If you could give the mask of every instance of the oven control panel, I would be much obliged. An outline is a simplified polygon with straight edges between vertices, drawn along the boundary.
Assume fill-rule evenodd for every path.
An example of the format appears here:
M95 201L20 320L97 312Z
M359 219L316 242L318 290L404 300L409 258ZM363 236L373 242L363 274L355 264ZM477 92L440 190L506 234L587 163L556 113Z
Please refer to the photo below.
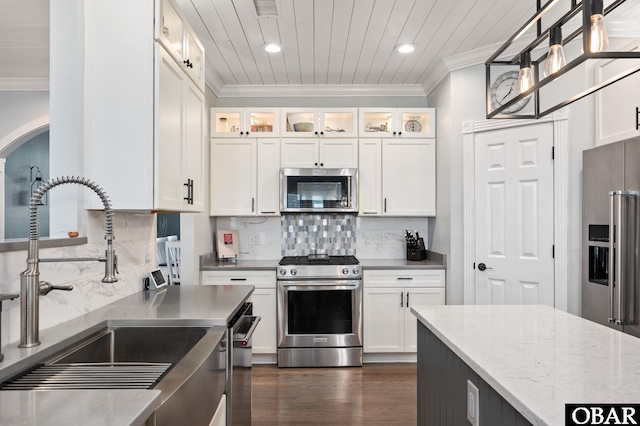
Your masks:
M360 266L346 265L330 265L332 266L324 265L320 266L312 265L280 265L277 269L277 279L294 279L298 280L309 279L320 279L324 278L329 279L358 279L362 278L362 272Z

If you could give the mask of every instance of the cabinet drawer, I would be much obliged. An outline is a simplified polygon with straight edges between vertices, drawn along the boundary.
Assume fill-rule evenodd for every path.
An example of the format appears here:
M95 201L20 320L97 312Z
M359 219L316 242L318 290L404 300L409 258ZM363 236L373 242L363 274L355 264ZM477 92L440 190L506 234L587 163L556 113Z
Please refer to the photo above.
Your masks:
M201 283L204 285L252 285L258 288L276 288L276 282L275 269L273 272L265 271L201 271Z
M410 269L378 270L365 270L363 272L363 286L366 287L427 287L445 287L445 271L437 269L422 270Z

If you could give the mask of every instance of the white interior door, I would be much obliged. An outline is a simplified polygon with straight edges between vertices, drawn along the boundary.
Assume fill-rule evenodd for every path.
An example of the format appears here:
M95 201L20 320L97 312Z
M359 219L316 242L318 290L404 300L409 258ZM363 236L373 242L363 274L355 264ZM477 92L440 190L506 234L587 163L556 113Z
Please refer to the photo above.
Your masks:
M475 304L543 304L554 306L553 214L553 122L476 133L475 139Z

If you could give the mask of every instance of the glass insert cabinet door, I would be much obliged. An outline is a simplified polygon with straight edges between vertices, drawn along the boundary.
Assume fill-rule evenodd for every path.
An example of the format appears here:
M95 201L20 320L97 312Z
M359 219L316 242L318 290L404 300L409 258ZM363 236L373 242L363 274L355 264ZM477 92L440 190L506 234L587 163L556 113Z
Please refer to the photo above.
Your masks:
M352 137L357 137L357 108L312 108L308 109L296 108L282 108L282 136L307 137L322 137L326 138L337 137L341 138Z
M435 138L435 109L431 108L397 109L391 108L359 108L359 137L396 137L419 138Z
M211 137L278 137L280 134L279 121L279 110L276 108L211 108Z
M194 36L192 32L188 30L187 34L186 49L186 53L184 62L188 72L203 91L204 89L204 49L198 40Z
M173 50L180 56L184 56L184 34L185 24L181 16L174 5L170 0L159 0L160 9L159 26L157 37L170 51Z

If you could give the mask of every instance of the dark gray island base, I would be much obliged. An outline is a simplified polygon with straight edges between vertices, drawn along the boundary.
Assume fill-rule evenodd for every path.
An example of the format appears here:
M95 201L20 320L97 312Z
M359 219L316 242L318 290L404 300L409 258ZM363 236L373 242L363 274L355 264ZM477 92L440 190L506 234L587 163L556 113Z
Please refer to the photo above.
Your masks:
M479 420L479 425L489 425L494 426L507 425L520 426L532 424L516 410L424 325L418 319L418 329L417 402L418 408L417 413L418 425L468 425L467 414L467 380L471 381L479 390L480 397Z

